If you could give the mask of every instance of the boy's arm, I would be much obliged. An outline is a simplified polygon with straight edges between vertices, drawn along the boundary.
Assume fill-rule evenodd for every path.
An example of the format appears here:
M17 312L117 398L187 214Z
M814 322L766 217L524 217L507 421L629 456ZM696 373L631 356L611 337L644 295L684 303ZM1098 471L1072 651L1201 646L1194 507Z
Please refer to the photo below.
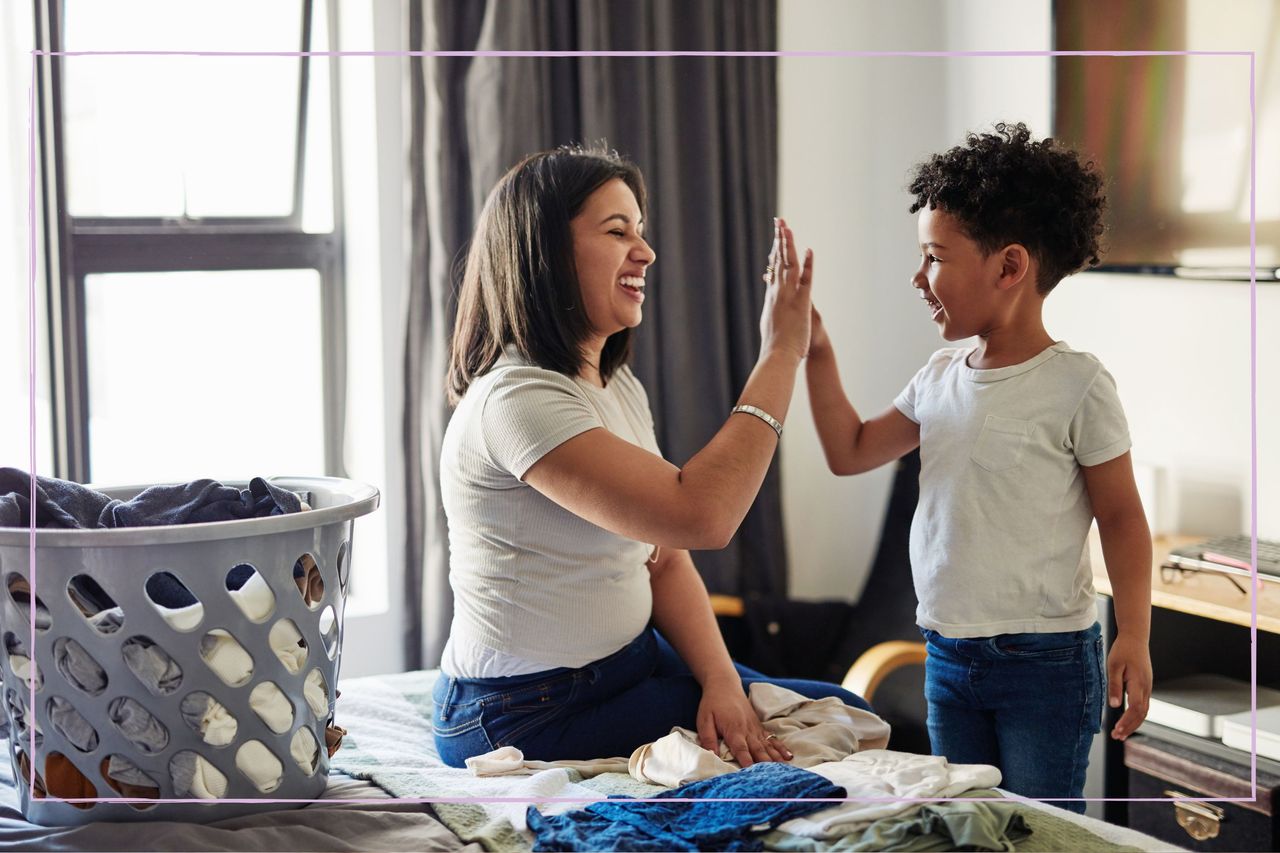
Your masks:
M1134 732L1146 717L1152 683L1152 668L1149 651L1151 605L1152 541L1134 478L1131 456L1127 453L1099 465L1082 467L1086 487L1099 530L1105 563L1112 588L1117 631L1107 662L1109 705L1120 708L1123 694L1127 694L1128 706L1112 731L1112 737L1121 740Z
M812 313L810 346L806 361L806 376L811 410L829 468L836 475L850 475L867 471L899 458L919 445L919 425L908 418L894 406L867 422L862 420L846 396L840 379L832 342L822 324L820 316L815 309Z

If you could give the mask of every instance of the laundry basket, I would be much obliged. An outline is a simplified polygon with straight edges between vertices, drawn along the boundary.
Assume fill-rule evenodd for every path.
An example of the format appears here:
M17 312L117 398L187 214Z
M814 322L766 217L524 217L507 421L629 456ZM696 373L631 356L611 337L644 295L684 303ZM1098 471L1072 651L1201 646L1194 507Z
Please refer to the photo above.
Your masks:
M213 820L281 807L278 801L318 799L327 780L326 728L332 721L354 521L378 507L378 490L362 483L328 477L280 477L270 482L300 495L312 509L270 517L159 527L37 531L33 574L28 529L0 528L0 640L5 714L10 724L9 750L25 816L41 825L70 825L102 820ZM146 487L101 490L126 501ZM70 802L61 800L144 797L140 802ZM31 791L29 759L40 776L36 791ZM30 757L32 720L36 731L35 755ZM31 650L31 612L38 623Z

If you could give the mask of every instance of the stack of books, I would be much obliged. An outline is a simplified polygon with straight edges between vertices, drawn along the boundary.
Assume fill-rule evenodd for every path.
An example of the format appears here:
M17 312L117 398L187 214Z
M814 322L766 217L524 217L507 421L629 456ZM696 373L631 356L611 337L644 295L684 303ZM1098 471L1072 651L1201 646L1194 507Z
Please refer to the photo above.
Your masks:
M1259 707L1256 715L1257 735L1256 747L1258 755L1280 761L1280 705L1273 705L1269 707ZM1247 711L1225 717L1222 722L1222 742L1227 746L1248 752L1252 752L1253 721L1251 713Z
M1250 751L1252 738L1251 685L1246 682L1215 674L1199 674L1172 680L1156 685L1152 692L1147 721L1201 737L1220 739L1227 746ZM1280 690L1259 686L1257 692L1258 754L1280 760Z

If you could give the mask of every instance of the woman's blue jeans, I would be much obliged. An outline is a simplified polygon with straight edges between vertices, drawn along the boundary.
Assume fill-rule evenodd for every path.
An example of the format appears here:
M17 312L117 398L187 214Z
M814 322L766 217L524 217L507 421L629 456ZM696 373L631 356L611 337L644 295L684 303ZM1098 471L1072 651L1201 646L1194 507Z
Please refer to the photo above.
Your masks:
M674 649L650 627L620 651L580 668L560 668L528 675L485 679L455 678L441 674L434 687L433 727L435 744L442 760L450 766L463 767L465 759L505 746L515 746L530 760L587 759L629 755L637 747L666 735L675 725L694 729L702 689ZM737 664L744 688L759 680L785 687L810 698L836 697L849 705L871 710L866 701L834 684L807 680L771 679Z
M1082 797L1091 744L1100 727L1106 688L1105 657L1099 624L1078 632L1012 634L951 640L930 629L921 629L927 643L925 692L928 705L927 723L933 754L944 756L952 763L980 763L998 766L1003 774L1002 788L1026 797L1047 800ZM1084 802L1055 803L1070 810L1084 813Z

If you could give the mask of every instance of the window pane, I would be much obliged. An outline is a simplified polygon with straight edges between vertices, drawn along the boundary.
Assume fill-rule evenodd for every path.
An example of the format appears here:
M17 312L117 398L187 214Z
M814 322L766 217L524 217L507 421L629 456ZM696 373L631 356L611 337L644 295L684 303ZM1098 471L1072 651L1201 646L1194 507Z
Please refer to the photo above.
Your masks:
M69 56L64 59L68 211L77 216L283 216L292 212L300 61L299 57L191 56ZM215 4L186 0L66 0L65 33L66 50L297 51L301 44L301 0L220 0Z
M27 116L30 110L29 92L32 68L30 51L34 48L32 3L0 3L0 113L12 119L0 126L0 411L6 413L0 419L0 466L31 467L29 436L31 351L29 334L31 233L29 219L30 159ZM37 340L35 365L38 382L34 406L36 419L36 469L41 475L52 475L52 438L44 295L43 270L37 270L35 297ZM42 214L38 207L34 210L37 227Z
M208 477L225 480L280 474L324 474L324 452L320 280L315 270L98 274L86 278L91 480L99 484L151 483Z

